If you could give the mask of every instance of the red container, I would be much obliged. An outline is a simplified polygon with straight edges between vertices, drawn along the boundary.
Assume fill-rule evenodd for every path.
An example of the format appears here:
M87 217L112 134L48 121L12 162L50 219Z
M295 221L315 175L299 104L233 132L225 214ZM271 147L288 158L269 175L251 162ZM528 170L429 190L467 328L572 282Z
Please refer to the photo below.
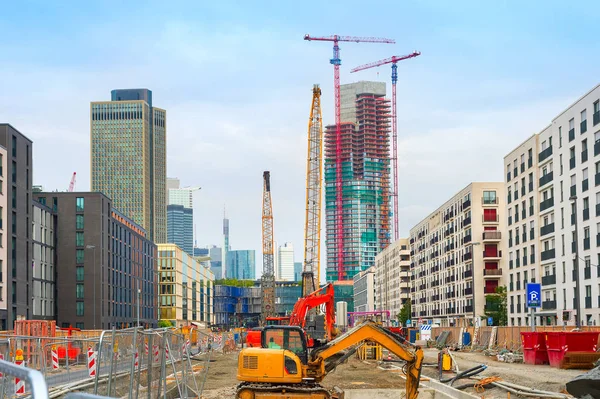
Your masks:
M569 351L586 352L596 352L600 332L546 332L546 344L548 351L549 362L552 367L559 367L564 357L565 353Z
M533 365L544 364L548 364L549 362L548 353L546 349L546 338L544 333L536 332L521 332L521 338L523 349L524 359L524 363Z

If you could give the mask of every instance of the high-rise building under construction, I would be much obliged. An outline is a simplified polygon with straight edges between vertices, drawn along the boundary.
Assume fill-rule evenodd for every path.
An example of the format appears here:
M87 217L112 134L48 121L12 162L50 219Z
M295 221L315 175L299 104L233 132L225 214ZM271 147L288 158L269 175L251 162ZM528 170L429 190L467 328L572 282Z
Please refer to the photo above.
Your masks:
M326 126L325 137L325 191L326 211L327 281L352 280L353 276L375 264L375 256L389 244L391 239L390 214L390 142L391 112L390 101L385 98L386 92L385 83L364 81L341 86L341 133L339 151L337 146L336 125ZM336 156L341 156L342 207L343 214L340 232L336 212ZM343 258L341 262L337 258L341 251ZM338 252L339 245L344 249Z

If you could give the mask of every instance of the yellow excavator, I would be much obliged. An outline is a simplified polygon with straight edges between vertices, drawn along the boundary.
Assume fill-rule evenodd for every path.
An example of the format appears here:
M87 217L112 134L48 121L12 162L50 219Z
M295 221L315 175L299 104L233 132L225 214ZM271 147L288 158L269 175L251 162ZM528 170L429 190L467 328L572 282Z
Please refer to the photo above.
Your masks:
M424 355L420 346L412 348L404 342L402 338L371 321L365 321L344 334L309 352L305 333L303 329L297 326L267 326L261 332L261 348L245 348L239 353L237 379L242 382L238 385L236 399L343 399L343 390L331 391L319 384L325 376L354 353L358 344L365 340L378 343L405 361L404 371L406 375L406 399L417 399L422 364Z

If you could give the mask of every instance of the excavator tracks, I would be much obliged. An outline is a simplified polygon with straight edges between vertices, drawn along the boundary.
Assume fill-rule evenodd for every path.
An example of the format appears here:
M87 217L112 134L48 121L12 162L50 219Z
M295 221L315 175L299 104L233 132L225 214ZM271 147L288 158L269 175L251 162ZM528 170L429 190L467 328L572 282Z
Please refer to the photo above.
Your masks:
M246 383L241 383L238 387L236 394L236 399L326 399L344 399L343 391L336 387L333 392L319 385L313 384L278 385L274 384Z

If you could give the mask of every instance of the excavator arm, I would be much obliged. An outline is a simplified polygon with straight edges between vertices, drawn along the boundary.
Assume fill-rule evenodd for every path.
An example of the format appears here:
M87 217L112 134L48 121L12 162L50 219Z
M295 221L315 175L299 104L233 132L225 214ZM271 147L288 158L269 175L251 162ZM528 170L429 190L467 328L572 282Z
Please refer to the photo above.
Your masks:
M327 285L313 292L307 296L298 300L293 309L290 318L290 325L296 325L305 328L306 318L308 311L325 303L325 323L327 331L327 340L331 340L333 337L333 332L335 319L334 310L334 289L332 284L327 284Z
M371 321L365 321L342 335L320 347L312 351L308 364L307 371L307 375L313 378L317 381L321 381L335 366L331 367L331 363L326 365L327 360L343 351L354 347L358 344L364 341L370 341L378 343L402 359L406 361L406 399L417 399L422 364L424 355L422 350L419 346L412 350L394 334ZM346 359L345 355L340 359ZM339 361L334 364L339 364Z

